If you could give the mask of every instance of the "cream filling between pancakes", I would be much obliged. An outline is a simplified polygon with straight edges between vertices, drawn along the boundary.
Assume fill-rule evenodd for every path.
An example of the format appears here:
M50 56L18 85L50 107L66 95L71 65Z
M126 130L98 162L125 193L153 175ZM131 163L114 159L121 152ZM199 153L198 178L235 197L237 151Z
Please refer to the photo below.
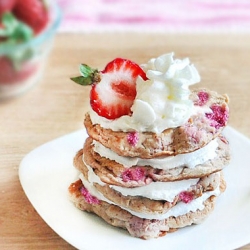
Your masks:
M217 139L214 139L204 147L197 150L193 152L184 154L179 154L175 156L161 157L150 159L143 159L135 157L127 157L121 156L117 154L111 150L105 147L100 143L96 141L93 141L94 151L99 154L99 155L108 159L113 160L127 168L138 165L139 166L151 166L155 168L166 170L178 167L184 167L193 168L198 165L202 164L207 161L214 159L217 155L216 149L218 148L218 144Z
M195 199L189 203L180 202L169 210L168 212L163 214L149 213L143 213L135 212L125 207L121 206L120 207L135 216L146 219L156 219L161 220L166 219L172 216L176 217L179 216L183 215L189 212L194 212L198 210L203 210L204 208L204 201L206 200L213 195L217 196L220 194L220 190L219 186L213 191L206 192L200 197ZM93 186L94 185L87 180L86 180L82 173L81 175L80 173L80 178L83 184L88 190L90 194L94 196L100 200L107 202L107 203L116 205L118 205L108 199Z
M124 196L140 196L148 198L154 200L165 200L169 202L173 202L175 197L181 192L184 191L188 190L191 186L197 184L199 180L199 178L193 178L195 179L191 179L171 182L152 182L149 184L144 186L131 188L124 187L112 185L109 185L109 187L119 192ZM97 183L102 186L107 185L106 183L102 182L100 178L96 175L91 167L89 167L85 162L85 164L88 169L88 180L93 186L93 183Z

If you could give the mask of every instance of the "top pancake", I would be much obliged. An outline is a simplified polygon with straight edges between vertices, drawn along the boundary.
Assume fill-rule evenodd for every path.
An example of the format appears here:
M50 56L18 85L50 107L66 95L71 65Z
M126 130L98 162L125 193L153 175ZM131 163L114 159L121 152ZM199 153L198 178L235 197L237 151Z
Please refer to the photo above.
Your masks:
M192 91L190 98L193 102L198 112L191 116L187 122L183 125L175 128L169 128L158 134L151 132L144 132L132 131L128 132L118 131L114 131L110 129L103 128L100 124L93 124L89 114L87 113L85 117L84 124L90 137L99 142L106 147L114 151L119 155L124 156L146 158L152 158L162 156L168 156L192 152L204 146L219 135L227 123L229 110L228 106L229 98L225 95L219 95L218 93L204 89L198 89ZM130 143L129 137L134 134L135 132L138 140L135 145Z

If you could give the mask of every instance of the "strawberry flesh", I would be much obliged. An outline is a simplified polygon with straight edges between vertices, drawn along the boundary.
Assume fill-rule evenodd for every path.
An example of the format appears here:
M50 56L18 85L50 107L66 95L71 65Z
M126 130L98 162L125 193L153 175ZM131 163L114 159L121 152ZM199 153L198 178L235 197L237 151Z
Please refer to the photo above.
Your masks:
M111 83L111 87L116 93L116 94L120 95L125 99L135 100L134 99L136 95L136 88L130 86L129 83L121 81L122 82L115 83Z

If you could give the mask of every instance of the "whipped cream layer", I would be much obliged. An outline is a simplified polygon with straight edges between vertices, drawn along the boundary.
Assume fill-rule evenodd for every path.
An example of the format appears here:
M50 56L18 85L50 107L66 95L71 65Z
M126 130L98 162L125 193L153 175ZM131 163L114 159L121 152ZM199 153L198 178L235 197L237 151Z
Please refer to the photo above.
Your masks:
M97 115L92 109L90 112L90 116L93 124L99 124L105 128L109 128L115 131L123 131L125 132L133 130L141 132L151 132L160 133L166 129L170 128L174 128L185 124L190 117L195 111L193 103L189 98L190 93L189 86L200 81L200 77L195 67L191 65L189 59L186 58L182 60L173 58L173 53L169 53L152 59L146 64L140 65L146 73L148 80L144 81L142 78L138 77L136 84L137 95L131 108L132 112L133 112L131 116L125 115L113 120L110 120Z
M180 202L177 204L166 213L162 214L154 213L143 213L135 212L125 207L121 206L120 205L121 208L138 217L148 219L157 219L161 220L166 219L169 217L173 216L177 217L178 216L183 215L189 212L195 212L195 211L204 209L204 201L213 195L218 196L220 193L219 185L214 191L206 192L200 197L195 199L189 203L187 204L183 202ZM85 179L85 178L82 173L81 175L80 173L80 178L83 184L88 190L90 194L94 196L100 200L107 202L107 203L116 205L118 205L108 199L94 187L92 182Z
M148 198L154 200L165 200L169 202L173 202L175 197L181 192L183 191L187 191L191 186L196 184L199 180L199 178L194 178L196 179L191 179L178 181L170 182L152 182L149 184L144 186L131 188L126 188L118 186L110 185L111 188L119 192L124 196L140 196Z
M177 217L186 214L190 212L194 212L198 210L202 210L205 208L204 203L207 199L213 195L215 196L219 196L220 192L220 188L218 186L214 191L205 192L202 196L195 199L189 203L179 202L166 213L162 214L149 214L136 212L129 209L123 208L125 210L129 212L133 215L141 218L148 219L156 219L161 220L166 219L172 216Z
M124 187L112 185L109 185L109 187L119 192L124 196L140 196L148 198L154 200L165 200L171 202L173 202L174 198L181 192L183 191L187 191L191 186L197 184L199 180L199 178L193 178L195 179L191 179L171 182L152 182L149 184L144 186L131 188ZM88 180L93 186L93 183L97 183L100 185L106 185L106 183L102 182L100 178L96 175L91 167L89 167L85 162L85 164L88 169Z
M198 165L205 163L206 161L214 159L217 155L216 148L217 150L218 144L217 139L215 139L209 143L205 146L193 152L184 154L179 154L175 156L161 157L149 159L143 159L135 157L124 157L117 154L111 150L105 147L100 143L96 141L93 141L94 147L94 151L98 153L101 156L117 162L123 165L124 167L129 168L133 166L151 166L158 169L171 169L176 167L180 167L184 166L189 168L193 168Z

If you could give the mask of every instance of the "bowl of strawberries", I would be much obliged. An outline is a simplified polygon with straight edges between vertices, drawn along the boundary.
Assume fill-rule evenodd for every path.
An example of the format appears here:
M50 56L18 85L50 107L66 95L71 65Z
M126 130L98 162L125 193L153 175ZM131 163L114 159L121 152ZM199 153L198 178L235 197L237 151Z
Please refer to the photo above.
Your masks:
M53 44L53 39L61 20L61 13L56 3L52 1L40 0L0 0L0 100L16 96L26 91L39 81L42 75L45 63Z

